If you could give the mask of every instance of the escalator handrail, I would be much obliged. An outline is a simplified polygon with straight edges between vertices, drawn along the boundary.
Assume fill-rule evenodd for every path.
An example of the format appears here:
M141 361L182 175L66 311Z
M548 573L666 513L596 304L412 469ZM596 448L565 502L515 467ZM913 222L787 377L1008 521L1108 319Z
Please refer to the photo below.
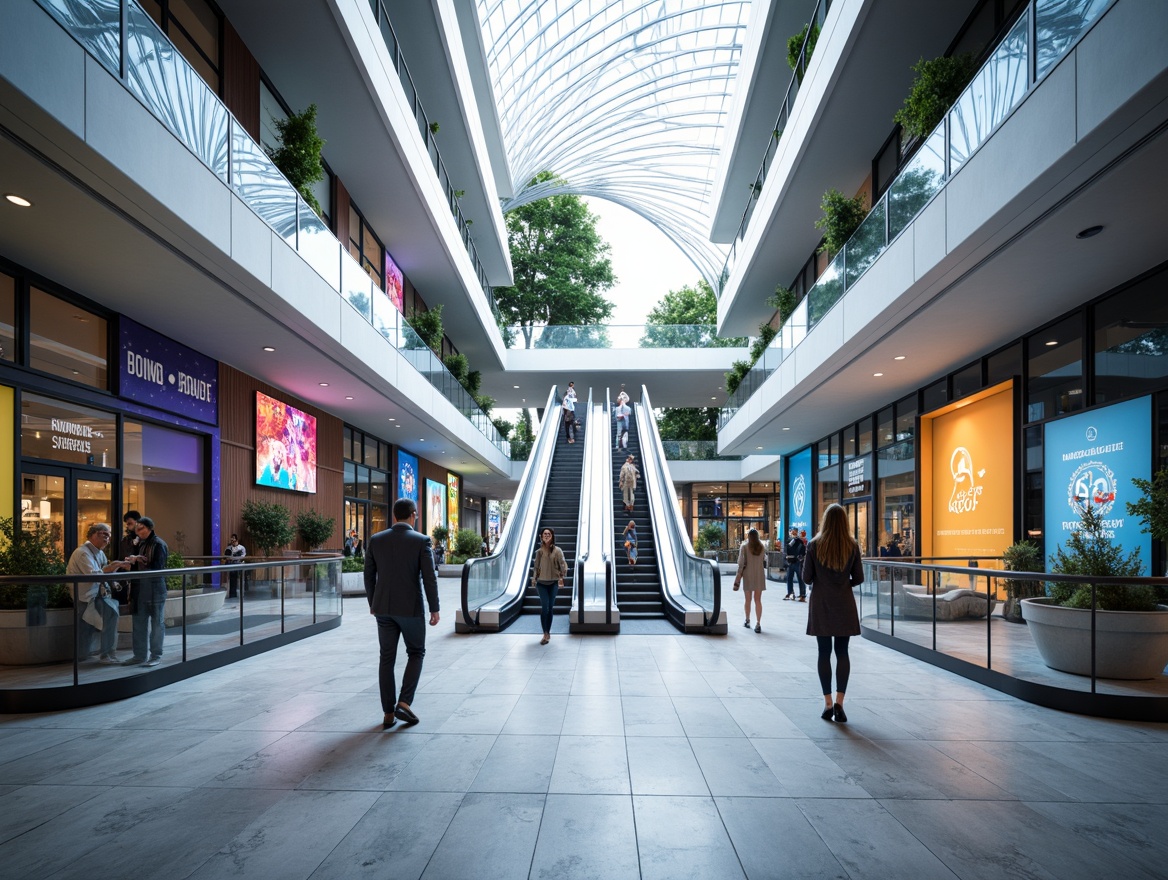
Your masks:
M653 409L646 387L642 386L641 404L636 414L644 474L644 483L658 549L658 560L663 596L669 604L677 605L677 598L671 594L674 586L685 598L702 609L706 628L719 623L721 608L720 569L715 561L698 556L693 550L688 532L683 526L684 521L668 471L663 448L655 420L652 415ZM712 608L707 612L704 604L686 591L685 569L699 571L706 566L712 570ZM650 491L651 477L654 489Z
M552 386L544 410L544 417L516 493L509 517L503 527L495 552L486 557L470 559L463 566L461 578L461 603L464 623L472 628L478 626L480 611L518 588L519 597L523 593L538 531L538 519L541 512L558 431L559 409L558 386ZM482 601L472 612L469 606L469 586L474 567L504 566L508 568L498 580L499 591ZM512 553L509 566L504 557Z
M590 550L589 537L589 524L593 511L592 499L589 489L591 482L591 470L594 465L594 457L591 453L591 445L588 440L592 425L592 390L590 386L587 404L583 410L587 417L583 439L577 436L577 442L584 442L582 476L576 547L575 566L573 582L574 593L578 596L579 620L583 620L583 601L585 564L588 559Z
M605 592L605 623L611 623L613 603L611 594L613 553L611 494L611 456L608 445L607 405L594 404L590 389L587 421L585 431L585 462L581 492L581 516L577 550L577 576L574 584L578 623L583 623L588 588L599 582L603 583Z

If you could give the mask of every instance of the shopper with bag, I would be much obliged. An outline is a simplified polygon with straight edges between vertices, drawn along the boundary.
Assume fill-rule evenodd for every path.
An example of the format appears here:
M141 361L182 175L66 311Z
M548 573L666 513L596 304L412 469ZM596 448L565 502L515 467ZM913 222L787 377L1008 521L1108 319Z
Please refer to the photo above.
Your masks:
M78 609L81 617L78 627L78 660L88 658L94 632L101 631L99 662L106 664L116 664L120 662L116 656L117 630L119 611L108 584L102 581L77 584ZM118 560L109 562L104 551L112 539L111 525L104 523L93 523L88 528L86 541L74 550L67 564L66 573L72 575L89 575L106 574L129 568L131 563Z

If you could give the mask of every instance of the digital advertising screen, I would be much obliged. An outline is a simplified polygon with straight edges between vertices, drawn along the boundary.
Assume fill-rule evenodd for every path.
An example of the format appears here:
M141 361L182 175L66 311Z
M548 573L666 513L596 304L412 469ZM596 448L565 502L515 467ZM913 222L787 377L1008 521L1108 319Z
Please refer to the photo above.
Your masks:
M404 312L404 275L386 251L385 260L385 290L386 294L399 312Z
M426 533L430 534L437 525L446 526L446 487L440 482L428 479L425 481L426 487L425 512L426 516Z
M787 537L786 532L792 527L807 531L809 538L815 534L811 497L811 449L808 448L786 459L786 501L787 521L783 526L783 532L779 537L780 541Z
M448 484L447 507L447 525L452 534L459 530L460 491L460 480L457 475L448 473L447 478Z
M1078 527L1083 507L1090 504L1103 516L1105 535L1127 552L1138 548L1146 575L1151 557L1151 535L1143 532L1141 522L1126 513L1125 502L1138 500L1139 492L1132 483L1133 478L1151 479L1152 398L1142 397L1047 423L1044 433L1044 538L1048 569L1057 545L1065 545L1069 534Z
M317 422L315 417L261 392L256 392L256 481L258 485L308 493L316 493L317 465Z
M417 504L419 503L419 465L418 458L400 448L397 452L397 491L396 498L409 498Z

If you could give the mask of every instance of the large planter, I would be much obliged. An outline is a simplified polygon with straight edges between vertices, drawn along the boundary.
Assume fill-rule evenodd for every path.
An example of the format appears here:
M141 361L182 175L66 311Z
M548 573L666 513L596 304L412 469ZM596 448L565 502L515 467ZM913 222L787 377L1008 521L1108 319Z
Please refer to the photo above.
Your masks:
M0 610L0 665L12 665L21 666L69 661L73 659L74 621L74 608L46 609L44 624L28 626L28 612L24 610Z
M341 576L343 596L365 596L364 575L363 571L356 572L343 572Z
M227 597L227 590L218 590L206 593L187 591L186 606L186 620L188 624L201 620L221 610ZM170 627L181 625L183 617L183 590L172 591L168 592L164 610L165 626Z
M1159 610L1146 612L1096 611L1096 676L1102 678L1128 680L1152 679L1162 675L1168 662L1168 606L1160 605ZM1044 663L1054 669L1080 675L1091 675L1091 611L1052 605L1049 597L1022 599L1022 612Z

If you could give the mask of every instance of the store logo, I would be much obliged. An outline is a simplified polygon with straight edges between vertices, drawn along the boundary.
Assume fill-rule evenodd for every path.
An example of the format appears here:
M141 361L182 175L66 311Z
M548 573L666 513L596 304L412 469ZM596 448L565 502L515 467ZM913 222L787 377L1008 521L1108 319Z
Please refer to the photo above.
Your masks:
M791 486L791 494L792 512L795 518L802 518L804 514L807 497L807 489L805 476L801 474L796 477Z
M1094 442L1097 438L1098 433L1096 428L1093 426L1089 426L1086 430L1085 435L1088 442Z
M975 476L971 453L964 447L958 447L952 452L950 466L954 484L948 508L951 513L960 514L975 511L984 487L975 483ZM982 469L976 475L978 479L983 478L986 470Z
M1100 461L1092 461L1080 465L1072 474L1068 487L1068 505L1079 514L1088 505L1095 507L1100 515L1105 515L1113 508L1116 498L1117 484L1114 472Z

